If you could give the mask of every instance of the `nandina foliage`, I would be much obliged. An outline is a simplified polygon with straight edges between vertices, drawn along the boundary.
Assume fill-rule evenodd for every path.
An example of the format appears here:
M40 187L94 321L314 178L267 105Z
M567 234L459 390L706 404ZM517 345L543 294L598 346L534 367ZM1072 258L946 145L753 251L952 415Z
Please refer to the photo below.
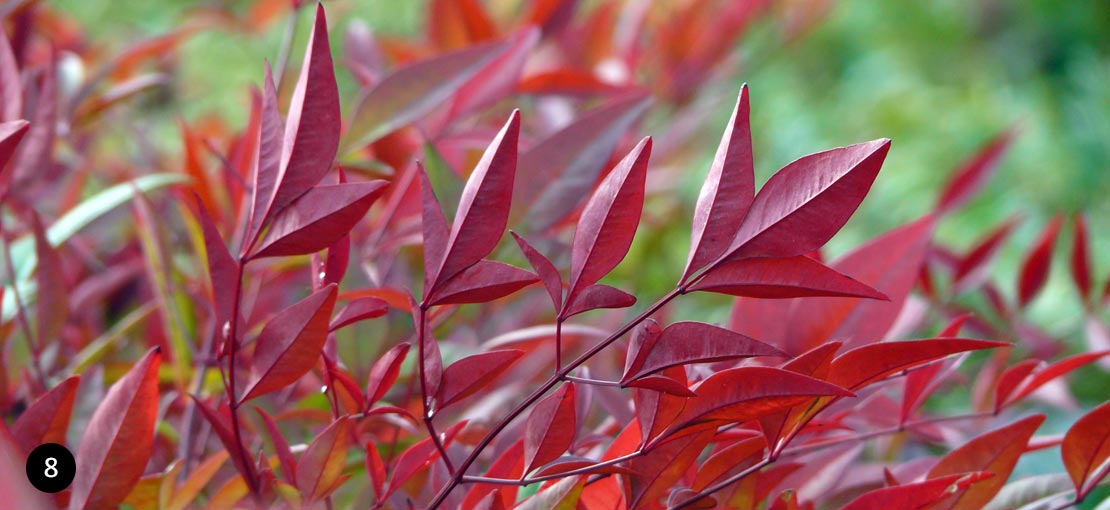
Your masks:
M954 173L933 210L829 262L821 250L862 204L893 145L884 138L803 155L757 187L749 115L759 105L742 85L695 203L681 214L691 234L684 268L637 267L673 275L673 291L652 297L610 276L649 229L641 225L667 187L649 186L655 176L691 178L679 148L695 136L677 129L658 140L634 134L652 96L689 121L691 99L750 21L765 12L763 2L682 2L636 10L617 2L530 1L517 20L498 19L478 1L432 0L426 42L378 40L361 25L349 25L341 58L324 7L294 4L288 14L314 16L297 79L283 80L287 66L258 63L263 86L250 92L246 127L181 125L181 158L149 157L160 173L145 174L95 147L98 127L131 96L165 84L166 76L135 71L213 22L208 17L159 39L135 44L80 87L59 87L58 49L79 51L60 13L18 6L4 13L15 29L0 39L0 180L5 279L0 376L0 492L12 508L113 508L636 509L891 509L1066 508L1095 495L1110 469L1110 407L1105 403L1072 420L1063 436L1040 433L1046 416L1024 410L1025 400L1066 395L1065 376L1108 359L1110 340L1103 318L1110 286L1097 280L1085 217L1050 220L1024 259L1011 300L990 277L990 263L1017 223L1009 220L964 251L935 244L933 227L972 198L1019 136L1013 129L997 136ZM1066 346L1022 315L1043 289L1064 229L1071 230L1070 273L1084 312L1089 351L1066 355ZM25 454L44 441L69 444L79 464L72 487L51 497L34 491L21 476ZM700 297L733 300L727 326L680 316L672 302ZM1058 447L1063 468L1057 477L1014 478L1018 461L1029 452ZM592 107L557 127L535 108L511 109L530 97ZM929 398L966 383L973 377L969 409L937 413ZM100 177L123 182L80 201L93 164L129 168ZM264 24L289 2L261 1L247 24ZM111 220L128 227L121 237L94 220L121 206L132 211ZM342 97L336 75L345 71L361 86L358 97ZM594 72L601 63L643 73L618 78ZM627 47L651 40L670 42L664 47Z

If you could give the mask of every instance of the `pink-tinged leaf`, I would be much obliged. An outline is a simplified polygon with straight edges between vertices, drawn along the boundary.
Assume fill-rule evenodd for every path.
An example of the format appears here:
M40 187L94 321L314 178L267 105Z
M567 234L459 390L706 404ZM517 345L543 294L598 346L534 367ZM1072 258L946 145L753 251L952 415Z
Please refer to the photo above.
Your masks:
M296 486L307 501L316 501L327 495L334 487L344 468L348 439L349 419L344 416L332 423L311 442L298 461L298 468L296 474Z
M524 66L532 50L539 40L539 30L533 27L525 27L507 38L505 51L491 60L457 90L449 114L447 118L454 119L466 113L476 111L491 105L504 98L512 92L520 78Z
M366 471L370 479L372 489L376 498L380 499L383 495L385 487L386 475L386 467L384 462L373 443L367 443L365 446L365 465Z
M569 449L576 435L578 424L576 420L575 401L575 386L571 383L566 383L553 393L536 404L527 418L524 439L524 473L528 473L558 458Z
M925 510L935 508L935 504L946 499L952 493L966 489L981 481L995 478L995 474L988 472L979 472L975 473L964 473L938 477L925 481L872 490L854 499L843 507L843 510Z
M957 292L972 288L981 283L988 275L991 263L995 256L1018 222L1016 219L1004 223L993 231L984 239L972 248L970 252L960 260L955 270L953 278Z
M22 92L18 63L5 31L0 30L0 121L9 122L19 119L23 115ZM0 157L0 168L6 163L6 158Z
M351 301L339 311L335 315L329 325L329 331L334 331L354 323L383 316L388 312L389 306L384 300L373 297L362 297Z
M366 407L368 408L381 399L394 384L399 374L401 366L410 348L410 344L402 343L393 347L374 363L371 369L366 392L367 400Z
M53 148L56 136L56 127L58 119L58 104L57 63L56 56L52 50L42 75L41 86L38 90L34 111L30 118L31 123L23 142L17 150L12 163L12 181L15 192L21 186L44 175L52 163Z
M236 306L234 293L226 291L226 286L240 280L240 268L237 262L232 258L209 213L200 200L194 197L194 205L193 209L201 227L206 250L206 255L210 286L215 310L217 334L221 342L227 342L224 325L230 325ZM230 333L230 326L226 330Z
M11 432L20 447L29 452L39 445L45 443L65 444L67 431L80 377L74 376L66 379L34 401L16 420L12 425Z
M383 500L388 497L416 474L439 458L438 450L431 438L425 438L411 446L397 457L393 465L393 470ZM468 423L464 420L454 425L442 433L442 445L447 448L461 429Z
M256 406L253 406L255 410L263 422L265 430L269 436L277 457L278 457L284 479L291 484L296 483L297 477L296 478L297 463L291 452L290 447L271 416L262 409Z
M4 494L4 503L11 508L57 508L56 500L49 494L41 492L33 486L26 475L25 467L27 452L21 450L7 428L6 422L0 421L0 494Z
M660 437L653 440L656 445L663 438L715 428L724 423L740 423L778 412L820 396L853 396L851 392L837 385L785 370L767 367L741 367L717 372L693 388L697 396L689 399L684 409L675 421Z
M573 302L579 293L605 276L623 260L634 238L639 222L644 200L646 173L652 145L651 137L641 140L633 150L621 160L602 182L589 200L578 222L572 245L570 282L566 303Z
M417 62L401 68L386 76L361 98L355 109L343 141L343 153L360 148L385 136L423 117L452 97L455 92L489 62L509 49L508 43L484 43Z
M726 263L716 268L689 289L764 299L777 299L820 296L869 298L889 301L886 295L809 257L798 256L787 258L763 258L743 259Z
M1006 370L999 378L996 389L996 411L1027 396L1046 384L1071 372L1078 368L1096 361L1110 354L1110 350L1078 354L1064 359L1050 365L1045 364L1036 360L1026 360Z
M525 352L518 350L501 350L472 355L461 359L447 367L443 372L443 377L436 398L436 406L437 412L479 391L491 383L522 356Z
M25 120L15 120L6 122L0 123L0 170L4 169L26 134L30 124ZM0 182L6 182L7 177L4 177Z
M809 409L801 407L796 407L783 412L775 413L760 418L760 427L773 454L777 456L789 441L789 437L801 429L813 416ZM820 379L826 379L836 353L842 345L840 342L830 342L814 348L783 364L781 368L785 370Z
M1085 305L1091 301L1092 281L1089 257L1090 250L1089 246L1086 220L1082 214L1076 214L1073 218L1073 240L1070 267L1072 278Z
M941 363L932 363L907 373L905 380L899 424L904 424L934 388L935 379L945 366Z
M1012 142L1017 133L1015 129L1009 129L996 136L981 148L973 157L966 161L946 185L938 200L936 209L942 214L948 213L960 207L974 196L990 178L995 172L1004 154Z
M959 490L945 498L943 508L954 510L979 510L991 500L1005 484L1033 434L1045 420L1044 415L1034 415L1004 427L983 434L944 456L929 472L927 476L933 478L972 472L990 472L996 476L970 487Z
M1110 403L1104 403L1086 414L1075 422L1068 430L1061 445L1061 453L1065 467L1074 484L1077 494L1077 501L1082 500L1110 470L1105 466L1110 457Z
M559 313L560 317L565 319L581 313L598 309L618 309L633 306L636 302L635 296L619 289L603 284L593 284L581 290L572 300L568 301L564 310Z
M332 284L281 311L264 326L257 339L251 365L250 381L239 402L245 401L288 386L312 369L322 352L328 330L328 323L336 298L336 286Z
M755 198L728 251L729 259L758 256L787 257L801 255L820 248L841 228L865 197L878 173L889 149L890 142L887 138L850 146L833 149L803 157L787 165L768 180Z
M239 452L239 443L231 428L228 409L225 405L218 411L211 408L195 396L189 394L200 413L209 424L221 443L228 452ZM231 461L243 480L256 478L257 476L254 464L244 462L244 458L237 454L231 454Z
M887 342L866 345L849 351L837 357L832 363L827 380L832 383L853 390L860 388L894 373L958 353L998 347L1009 347L1008 343L971 339L944 338Z
M520 167L527 170L529 178L522 180L514 191L513 219L525 219L530 232L539 232L559 223L575 210L597 181L622 137L643 114L650 103L650 98L642 94L633 94L587 112L568 126L540 141L520 156Z
M269 200L263 219L268 218L279 212L319 182L330 169L338 148L341 124L338 92L328 39L326 16L322 4L318 4L313 29L310 35L299 79L295 87L286 119L279 170L273 195Z
M525 256L529 263L536 272L552 300L555 309L558 310L562 307L562 293L563 289L561 275L550 260L538 251L522 237L510 231L510 233Z
M429 298L429 305L438 305L476 303L486 303L509 295L540 280L535 274L505 263L488 260L481 260L458 273L436 288Z
M1024 308L1038 294L1047 280L1051 263L1053 247L1062 224L1062 218L1058 216L1053 218L1041 233L1033 245L1032 249L1023 262L1018 282L1018 308Z
M329 284L340 284L345 276L350 260L350 249L351 245L350 234L341 237L327 248L326 256L319 253L313 253L310 258L310 268L312 268L313 290L317 290Z
M277 186L280 172L283 142L285 130L278 107L278 97L270 66L267 62L261 103L257 145L258 153L254 162L251 210L249 220L249 230L247 239L254 240L267 218L269 202ZM249 243L244 243L243 249L247 250Z
M54 343L60 340L59 336L65 326L69 316L69 291L65 278L61 256L47 238L45 230L37 213L32 213L32 225L37 259L36 278L38 298L36 304L36 325L37 339L40 347Z
M422 229L424 256L424 287L426 292L432 290L432 279L436 270L440 267L445 256L450 229L448 226L441 207L426 173L422 163L417 162L417 173L422 203Z
M349 233L383 191L387 181L378 180L366 182L319 186L312 187L274 217L270 227L250 258L301 255L324 250Z
M656 373L669 367L693 363L700 363L759 356L787 356L782 351L772 346L733 331L702 322L684 322L673 323L663 330L658 339L650 344L642 344L635 352L630 348L637 362L631 368L635 370L626 372L622 378L622 384Z
M734 238L754 200L754 168L749 117L750 109L747 84L740 91L738 99L700 192L694 213L689 256L682 280L684 281L696 271L723 254Z
M154 429L159 407L158 370L161 359L160 349L151 350L109 389L88 422L75 455L77 470L73 481L69 504L70 510L115 508L126 496L142 476L153 451Z
M520 125L519 111L514 111L507 122L488 147L469 178L461 196L457 212L446 243L446 250L442 261L431 279L432 289L488 255L498 243L506 228L517 164L517 149Z

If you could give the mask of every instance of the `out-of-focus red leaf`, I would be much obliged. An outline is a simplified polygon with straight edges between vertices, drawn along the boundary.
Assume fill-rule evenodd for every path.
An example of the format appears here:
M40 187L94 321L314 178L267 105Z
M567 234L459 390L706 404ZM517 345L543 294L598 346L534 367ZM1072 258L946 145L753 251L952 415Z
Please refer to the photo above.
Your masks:
M1110 354L1110 350L1078 354L1064 359L1050 365L1045 364L1036 360L1027 360L1010 367L999 377L996 389L996 410L1000 410L1004 407L1021 399L1048 383L1071 372L1080 367L1096 361Z
M813 415L808 410L799 406L783 412L773 413L760 418L760 425L767 443L773 455L777 456L789 441L782 439L800 429ZM826 379L836 353L842 345L840 342L830 342L814 348L783 364L781 368L785 370L820 379Z
M722 137L708 174L702 186L694 213L690 249L687 264L682 277L683 282L696 271L723 254L730 245L754 200L754 168L749 117L750 111L748 89L745 84L741 89L731 117Z
M990 266L990 262L1001 247L1003 242L1017 225L1018 220L1012 220L1004 223L993 231L979 243L973 247L969 253L959 261L953 276L955 291L957 292L968 289L981 282L980 277L985 277Z
M443 259L432 275L432 289L474 264L490 253L503 235L507 223L517 162L517 149L520 125L519 111L514 111L504 126L488 147L469 178L461 196L458 209L447 239Z
M562 456L539 469L534 476L548 476L565 473L572 471L583 470L581 474L623 474L628 475L632 473L629 469L616 465L599 465L598 461L587 458L572 456ZM594 469L589 469L595 466L598 466Z
M0 171L3 171L7 164L14 154L17 148L27 132L30 124L25 120L16 120L0 123ZM8 182L10 174L4 173L5 177L0 178L0 183Z
M627 88L603 80L592 72L569 68L561 68L555 70L530 74L523 78L518 85L517 90L524 94L549 95L555 94L579 96L610 94L619 92Z
M737 260L719 266L694 284L689 289L713 292L737 296L745 296L763 299L777 299L820 296L869 298L889 301L886 295L809 257L798 256L786 258L758 258Z
M886 138L805 156L787 165L768 180L756 196L727 253L730 259L756 256L789 257L805 254L821 247L840 229L862 201L878 173L889 149L890 143Z
M80 377L74 376L66 379L34 401L16 420L12 425L11 432L20 447L29 452L39 445L45 443L65 444L66 435Z
M426 438L409 447L408 449L401 453L393 464L393 470L383 498L387 498L417 473L439 458L438 450L431 438ZM461 429L468 423L464 420L454 425L442 433L442 445L447 448Z
M565 319L584 312L599 309L614 309L630 307L636 303L636 296L611 286L600 284L593 284L583 289L572 301L568 301L565 309L558 314Z
M578 0L538 0L531 3L531 7L524 18L528 23L542 28L545 36L562 29L573 17L579 2Z
M254 409L262 420L266 431L270 438L274 448L275 453L279 460L283 476L288 483L296 483L297 477L296 478L297 463L291 452L290 447L271 416L262 409L254 405Z
M977 472L973 473L961 473L938 477L925 481L872 490L854 499L843 507L843 510L923 510L935 508L935 504L945 499L954 492L964 490L979 482L993 478L995 474L988 472Z
M982 340L953 338L932 339L885 342L866 345L849 351L837 357L832 363L827 381L854 390L862 387L896 372L945 357L957 353L999 347L1010 346L1006 343Z
M1058 216L1053 218L1041 233L1023 262L1018 282L1018 307L1023 308L1038 294L1047 280L1051 263L1053 247L1062 224L1062 218Z
M115 508L126 496L142 475L153 451L154 428L158 412L158 369L161 359L160 349L153 348L110 388L91 417L83 434L75 456L77 469L68 506L72 510Z
M478 0L433 0L428 8L428 32L432 41L441 49L455 49L467 46L496 37L497 30L489 16Z
M524 439L524 473L527 473L560 457L572 444L576 435L578 424L576 420L575 401L575 388L573 383L566 383L553 393L536 404L527 418Z
M439 202L422 164L417 162L417 170L422 206L422 233L424 264L424 285L425 291L430 291L433 283L432 279L436 270L441 266L445 254L450 231Z
M491 484L474 484L464 498L461 506L462 510L481 510L485 508L480 503L491 495L506 508L511 508L516 499L518 489L514 487ZM500 455L490 466L484 476L494 478L513 479L520 478L524 473L523 440L517 440Z
M23 185L43 175L51 164L58 117L58 90L56 69L57 63L53 50L44 70L29 128L23 142L14 155L12 165L12 182L16 191Z
M772 346L733 331L702 322L684 322L673 323L663 330L656 340L642 343L633 351L630 345L629 355L636 360L626 371L622 379L622 384L653 374L669 367L693 363L699 363L758 356L787 356L782 351Z
M271 69L267 62L265 70L263 92L260 106L257 144L258 150L257 156L254 160L252 198L247 239L254 240L266 220L269 213L268 207L273 194L279 183L285 128L278 109L278 96ZM247 250L249 243L244 243L243 249Z
M529 55L539 40L539 30L533 27L525 27L509 37L506 42L507 48L484 66L471 78L459 88L452 103L448 119L454 119L466 113L479 110L494 103L510 94L514 90Z
M381 399L393 385L399 374L401 366L410 348L410 344L402 343L393 347L374 363L371 369L366 391L367 401L366 407L368 408Z
M250 258L278 256L303 255L321 250L330 246L348 233L380 195L387 181L376 180L367 182L341 184L312 187L274 217L271 225Z
M436 395L436 406L437 412L477 392L494 381L525 353L519 350L500 350L490 352L475 354L459 360L446 368L443 372L442 382Z
M385 489L386 471L386 467L384 462L373 443L367 443L365 446L365 460L366 470L371 482L371 487L376 498L381 498Z
M479 260L478 262L461 271L436 288L429 297L429 305L437 305L475 303L486 303L509 295L538 281L537 275L511 265L491 260Z
M329 331L334 331L354 323L361 321L383 316L388 312L389 307L388 303L381 299L373 297L363 297L353 300L337 312L329 325Z
M22 95L20 84L20 78L17 60L7 36L6 31L0 30L0 121L7 123L21 118L23 114ZM6 158L0 157L0 168L6 163Z
M538 142L521 155L519 166L527 170L529 178L521 180L514 191L512 216L513 220L524 219L530 231L541 231L559 223L577 208L596 181L615 150L621 138L644 112L650 103L650 98L642 94L633 94L589 111L561 130Z
M948 213L960 207L974 196L990 178L995 172L1003 156L1017 133L1016 129L1009 129L996 136L979 149L973 157L965 161L946 185L938 200L936 210L942 214Z
M516 242L530 264L536 272L552 300L554 307L558 312L562 305L562 293L563 289L561 276L557 269L549 259L537 250L522 237L518 235L514 232L510 232Z
M1018 421L1012 424L983 434L944 456L929 472L927 476L933 478L972 472L993 472L994 477L967 488L960 489L944 499L944 505L937 505L953 510L979 510L991 500L1005 484L1033 434L1045 419L1044 415L1034 415Z
M651 138L644 138L637 145L604 179L588 202L578 223L572 245L570 282L566 303L573 302L579 293L599 280L617 266L627 253L637 230L643 205L646 172L651 150Z
M1061 445L1061 453L1065 467L1076 488L1077 501L1081 501L1109 471L1104 465L1110 457L1110 403L1104 403L1086 414L1075 422L1068 430Z
M733 473L751 466L761 459L765 448L765 440L761 437L755 437L747 439L740 440L713 453L700 465L691 488L699 491Z
M9 432L6 423L0 421L0 494L4 495L5 504L13 508L57 508L57 502L47 494L36 489L27 478L25 468L27 452L21 450Z
M227 407L223 407L219 411L212 409L194 395L190 395L201 414L209 424L226 450L232 453L230 457L233 464L243 480L257 478L254 464L248 462L240 455L233 453L239 451L239 444L231 428L228 416Z
M321 354L327 335L328 323L336 298L336 286L333 284L286 308L267 323L259 334L251 363L250 382L239 401L242 402L282 388L292 383L312 369Z
M1089 246L1086 219L1082 214L1076 214L1073 218L1073 241L1070 268L1073 281L1085 305L1089 305L1091 299L1092 281L1089 254L1090 250Z
M348 438L349 420L344 416L332 423L311 442L299 459L296 477L296 486L307 501L315 501L327 495L341 475L344 468Z
M629 468L634 472L630 477L630 488L629 508L650 508L658 505L657 501L667 494L683 476L712 439L713 433L709 430L673 440L629 461Z
M39 345L43 346L59 341L59 337L69 317L69 291L66 281L60 254L47 239L45 230L37 213L32 213L32 225L37 259L36 278L38 298L36 304L36 331Z

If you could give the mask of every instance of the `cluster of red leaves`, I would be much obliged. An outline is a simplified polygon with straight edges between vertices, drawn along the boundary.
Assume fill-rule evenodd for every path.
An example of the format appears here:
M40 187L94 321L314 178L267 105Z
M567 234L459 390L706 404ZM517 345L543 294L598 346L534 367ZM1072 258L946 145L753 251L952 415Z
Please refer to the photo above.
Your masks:
M318 5L299 77L286 97L269 67L241 131L182 125L183 159L171 173L142 176L81 203L87 172L78 156L95 141L95 124L123 100L166 79L134 70L214 19L132 47L79 88L59 92L56 48L74 44L64 18L26 2L6 10L16 30L0 40L0 195L18 225L5 239L4 357L26 350L26 369L1 362L0 491L17 508L376 508L549 509L810 508L889 509L1063 508L1083 501L1110 472L1110 403L1077 419L1062 436L1036 436L1044 415L1018 417L1015 403L1062 384L1061 377L1108 354L1110 339L1101 320L1110 289L1094 282L1084 219L1075 216L1070 271L1084 304L1091 351L1058 360L1066 345L1025 321L1021 313L1044 286L1062 220L1050 222L1025 259L1012 304L989 278L989 263L1015 225L1007 222L964 255L933 243L933 226L972 197L991 175L1014 133L1001 134L955 174L933 212L826 263L819 251L863 202L891 146L884 139L801 156L756 190L747 87L741 90L693 210L689 254L673 290L624 320L637 296L601 281L626 258L641 223L654 161L680 157L698 109L683 108L736 41L753 17L765 11L762 2L603 3L582 14L578 1L533 1L515 32L471 1L431 1L427 42L379 40L358 24L347 30L343 60L333 59L323 7ZM28 487L20 471L24 455L43 441L73 446L78 468L72 487L50 499ZM639 78L679 113L667 147L626 137L648 106ZM673 319L670 303L694 292L728 296L735 300L729 326ZM960 365L982 349L968 413L927 416L921 408L929 396L965 379ZM74 237L97 216L130 198L135 226L122 250L112 251L95 233ZM1024 453L1060 446L1064 479L1009 480ZM554 125L560 107L507 114L506 99L519 95L597 107ZM341 62L366 89L344 116L334 63ZM933 337L904 340L936 318L950 322ZM33 30L57 34L56 46L36 46ZM985 296L987 313L966 307L966 295ZM252 16L265 21L275 2L260 2ZM949 446L939 458L926 455L920 445ZM646 51L642 41L665 41L666 51ZM153 188L173 185L169 197L147 196ZM408 64L387 71L383 57Z

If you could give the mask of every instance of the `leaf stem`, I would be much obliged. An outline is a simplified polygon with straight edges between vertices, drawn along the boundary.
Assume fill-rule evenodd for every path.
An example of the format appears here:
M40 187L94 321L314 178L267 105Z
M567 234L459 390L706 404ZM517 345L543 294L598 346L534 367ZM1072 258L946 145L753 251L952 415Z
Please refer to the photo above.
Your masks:
M236 394L235 380L236 382L235 367L238 339L237 330L242 289L243 274L246 262L242 257L237 260L237 277L234 285L233 300L228 337L228 384L227 388L229 401L230 418L232 430L238 451L234 453L239 456L246 469L247 483L250 493L257 498L259 494L258 483L253 472L251 459L244 445L239 423L238 410L240 403Z
M41 391L45 392L48 388L44 371L41 365L41 359L40 342L36 342L26 315L25 305L18 284L18 277L14 269L11 247L8 241L6 232L3 226L2 218L0 218L0 239L3 243L5 268L6 273L10 276L11 290L16 307L16 316L25 337L31 357L33 371L36 376Z
M598 386L615 387L620 387L620 383L616 381L602 380L581 377L566 375L563 380Z
M426 316L429 306L421 303L418 308L416 329L417 329L418 361L423 410L422 416L425 427L432 441L449 472L454 479L456 472L433 422L434 412L431 407L431 400L426 383L425 350L424 346L426 333Z

